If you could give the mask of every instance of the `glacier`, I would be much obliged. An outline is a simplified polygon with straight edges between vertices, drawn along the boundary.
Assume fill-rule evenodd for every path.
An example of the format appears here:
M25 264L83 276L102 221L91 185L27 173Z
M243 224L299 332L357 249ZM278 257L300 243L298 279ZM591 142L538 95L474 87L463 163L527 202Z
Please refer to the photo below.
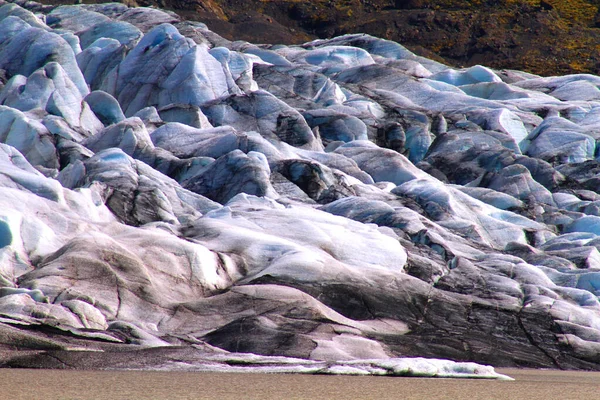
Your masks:
M52 6L28 1L0 1L0 367L164 369L505 378L486 366L600 370L600 78L592 75L547 77L480 66L458 69L413 54L400 44L359 33L290 46L227 41L199 22L189 22L166 10L116 4Z

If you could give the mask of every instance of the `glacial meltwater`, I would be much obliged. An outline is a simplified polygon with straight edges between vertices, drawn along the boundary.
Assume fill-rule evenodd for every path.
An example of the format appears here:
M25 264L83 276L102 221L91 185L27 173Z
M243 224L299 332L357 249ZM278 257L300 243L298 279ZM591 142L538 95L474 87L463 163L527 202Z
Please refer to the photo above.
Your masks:
M500 369L499 372L514 377L514 381L474 379L404 378L392 377L332 376L281 374L126 371L89 371L53 370L0 369L0 398L14 400L94 400L98 399L125 400L139 400L258 399L263 400L278 399L404 399L453 399L486 400L501 399L505 400L592 399L597 397L600 392L600 372Z

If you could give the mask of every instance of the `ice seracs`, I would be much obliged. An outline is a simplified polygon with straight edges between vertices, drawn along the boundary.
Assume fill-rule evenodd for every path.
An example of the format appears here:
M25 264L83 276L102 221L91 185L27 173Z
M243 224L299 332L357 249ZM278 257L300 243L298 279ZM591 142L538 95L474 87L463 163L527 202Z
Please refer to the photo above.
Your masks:
M295 46L254 44L224 40L202 23L183 21L171 12L114 3L55 7L1 2L0 13L0 341L8 349L0 366L33 366L42 356L49 366L83 366L69 349L84 347L98 351L84 361L100 369L118 364L129 368L238 371L245 362L253 371L388 375L500 377L487 367L442 360L471 361L499 366L599 369L600 327L600 196L598 76L541 77L518 71L496 71L481 65L459 70L415 55L399 44L365 35L346 35ZM31 358L20 349L33 349Z

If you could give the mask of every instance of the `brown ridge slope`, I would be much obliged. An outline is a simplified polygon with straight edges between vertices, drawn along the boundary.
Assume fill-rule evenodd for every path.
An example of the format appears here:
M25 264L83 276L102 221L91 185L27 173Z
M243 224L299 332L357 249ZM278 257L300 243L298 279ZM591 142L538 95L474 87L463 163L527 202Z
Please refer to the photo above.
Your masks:
M421 0L317 0L311 1L287 0L127 0L129 5L154 6L173 10L185 18L205 22L210 29L229 39L242 40L258 43L298 43L319 37L330 37L348 33L362 32L399 42L419 54L436 58L456 66L483 64L493 67L518 69L544 75L590 72L600 74L600 0L477 0L465 1L443 0L439 1ZM45 0L49 3L64 3L66 0Z
M363 32L396 41L426 56L438 55L452 65L467 66L479 63L498 68L515 68L546 75L579 72L600 73L600 19L598 11L600 1L568 0L480 0L464 1L444 0L440 1L420 0L318 0L314 1L276 0L249 1L245 0L164 0L164 5L190 18L205 19L211 28L230 38L266 43L281 42L302 42L311 37L329 37L347 33ZM139 0L141 4L146 4L157 0Z

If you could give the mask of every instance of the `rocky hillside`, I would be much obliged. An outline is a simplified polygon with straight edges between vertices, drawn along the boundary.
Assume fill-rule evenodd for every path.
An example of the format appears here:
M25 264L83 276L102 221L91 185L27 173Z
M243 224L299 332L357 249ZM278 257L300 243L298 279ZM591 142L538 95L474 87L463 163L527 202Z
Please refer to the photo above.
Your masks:
M591 72L600 73L600 36L598 7L600 2L596 0L478 0L471 1L393 0L318 0L314 1L274 0L249 1L239 0L139 0L128 3L149 6L166 7L187 18L207 23L210 29L231 40L244 40L255 43L301 43L313 38L326 38L351 33L366 33L401 43L418 54L438 59L456 67L482 64L497 68L511 68L546 75ZM47 0L55 4L64 0Z
M523 72L476 67L457 69L415 54L398 43L359 33L292 46L259 46L243 41L231 42L199 23L185 21L175 14L151 8L130 8L119 3L54 7L32 2L0 2L0 366L75 368L222 368L251 363L323 373L404 374L411 370L443 375L453 369L446 361L398 361L398 357L429 357L505 366L600 369L600 194L599 187L600 77L586 74L546 78ZM454 368L474 375L490 372L470 364Z

